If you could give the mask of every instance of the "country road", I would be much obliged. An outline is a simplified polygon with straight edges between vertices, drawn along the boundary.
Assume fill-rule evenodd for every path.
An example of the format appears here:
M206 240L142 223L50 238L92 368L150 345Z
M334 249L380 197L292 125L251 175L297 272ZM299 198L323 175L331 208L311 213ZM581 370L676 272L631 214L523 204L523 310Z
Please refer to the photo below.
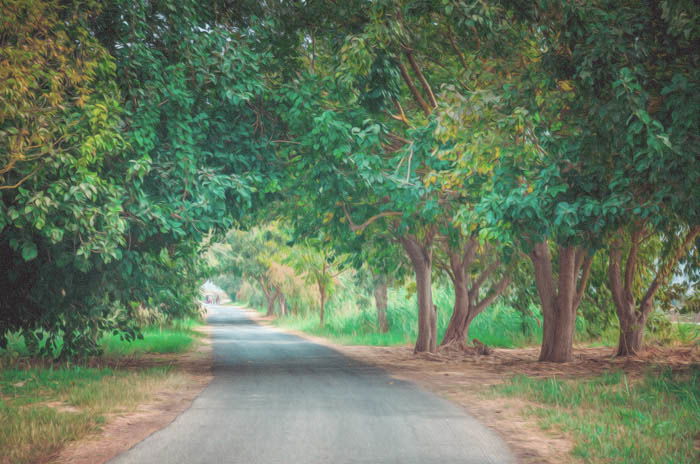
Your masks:
M393 379L383 371L346 357L329 348L281 331L256 324L242 310L229 306L211 305L207 322L212 326L212 338L214 346L214 379L189 408L168 426L110 462L116 464L188 463L295 464L345 463L448 464L513 463L514 459L503 442L496 435L456 406L407 382Z

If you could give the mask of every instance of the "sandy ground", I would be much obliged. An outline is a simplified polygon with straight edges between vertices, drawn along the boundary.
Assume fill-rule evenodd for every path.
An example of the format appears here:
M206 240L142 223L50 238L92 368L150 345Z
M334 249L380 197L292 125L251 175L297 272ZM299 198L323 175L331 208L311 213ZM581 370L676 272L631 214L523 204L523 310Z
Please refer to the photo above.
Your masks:
M534 420L526 417L523 409L533 404L522 400L506 398L494 398L484 394L488 387L499 384L518 374L525 374L532 377L552 377L565 378L586 377L612 370L622 370L634 377L640 376L652 365L681 369L700 363L700 349L687 347L679 348L649 348L639 358L626 360L612 357L612 348L575 348L575 360L569 363L537 363L538 348L512 349L494 349L492 355L484 356L468 352L454 351L432 354L414 355L412 347L403 346L393 347L349 346L336 344L326 339L291 330L277 329L286 331L332 348L350 357L385 369L395 377L413 382L462 406L471 414L501 435L511 448L519 461L526 464L543 463L558 464L580 462L571 457L572 440L565 434L542 430ZM270 324L270 318L262 316L256 311L249 310L249 315L261 324Z
M157 431L167 426L180 414L188 408L193 401L211 380L212 349L210 339L207 337L200 340L201 344L196 350L183 354L161 355L150 355L132 359L122 360L115 367L136 369L159 366L175 366L187 379L185 388L171 389L156 392L151 401L139 405L135 411L106 417L106 423L99 432L69 444L48 462L58 464L70 463L75 464L102 464L132 447ZM206 326L197 330L207 333Z

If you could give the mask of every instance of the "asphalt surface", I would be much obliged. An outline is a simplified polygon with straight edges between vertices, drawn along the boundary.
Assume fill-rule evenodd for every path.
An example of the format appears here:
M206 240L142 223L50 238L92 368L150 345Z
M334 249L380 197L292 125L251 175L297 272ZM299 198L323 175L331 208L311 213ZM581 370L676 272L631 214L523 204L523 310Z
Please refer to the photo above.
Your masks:
M211 305L208 319L214 345L214 379L186 411L167 427L156 433L110 462L114 464L139 463L201 463L290 464L343 463L450 464L513 463L514 459L503 442L492 432L458 407L410 383L391 378L386 372L351 359L331 349L274 329L257 325L242 310L227 306Z

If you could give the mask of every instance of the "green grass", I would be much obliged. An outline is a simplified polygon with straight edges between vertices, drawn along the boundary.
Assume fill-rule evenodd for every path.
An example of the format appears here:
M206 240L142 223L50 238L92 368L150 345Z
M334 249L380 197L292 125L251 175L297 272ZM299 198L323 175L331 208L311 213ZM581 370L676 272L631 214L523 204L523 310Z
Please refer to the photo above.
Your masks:
M306 304L302 313L275 319L274 324L279 326L329 338L339 343L353 345L393 346L414 343L417 335L417 313L415 295L410 295L403 289L390 289L387 312L390 329L387 333L379 333L376 312L373 300L368 298L363 299L351 292L341 293L332 298L327 307L325 325L321 328L317 312ZM537 344L541 336L541 316L535 307L529 317L510 307L497 303L475 318L470 329L470 338L476 338L490 346L508 348L522 347ZM445 331L451 314L453 303L452 294L447 288L437 287L434 292L434 301L438 308L437 328L439 341ZM264 306L257 298L253 298L241 304L264 311Z
M57 451L66 443L98 429L105 420L106 414L133 410L140 402L145 401L155 392L164 388L179 388L187 382L183 375L167 368L153 368L135 371L73 366L52 368L6 369L0 370L0 448L0 463L25 463L36 462Z
M575 443L573 455L588 463L678 464L699 462L700 456L695 443L700 433L700 367L686 372L663 371L649 374L642 379L633 381L622 372L610 373L584 380L533 379L525 376L516 377L506 384L494 388L494 394L524 398L538 404L525 412L535 417L543 429L563 430L571 435Z
M111 357L120 356L130 356L151 353L163 354L184 352L190 349L200 334L194 330L200 323L196 319L188 318L187 319L177 320L165 326L153 326L142 329L143 339L138 339L131 341L124 340L118 335L109 334L102 337L99 342L105 356ZM10 336L7 349L0 349L0 368L3 364L2 358L26 357L30 356L23 337L18 335Z
M130 342L123 340L117 335L109 335L105 336L100 340L100 344L104 351L105 356L114 356L135 355L147 353L156 353L160 354L169 353L180 353L189 350L199 335L194 329L199 323L190 319L183 321L178 321L171 326L163 327L150 327L142 330L143 339L134 340Z
M30 359L22 337L11 337L9 348L0 352L0 464L37 462L54 453L67 443L98 429L105 420L105 414L129 411L164 388L178 388L185 385L187 379L183 374L168 368L120 369L84 367L77 365L53 365L49 362ZM200 323L191 319L176 322L166 327L148 327L143 332L144 338L129 343L118 336L105 336L100 341L105 357L111 359L127 356L132 357L152 353L176 353L190 350L199 334L193 329Z

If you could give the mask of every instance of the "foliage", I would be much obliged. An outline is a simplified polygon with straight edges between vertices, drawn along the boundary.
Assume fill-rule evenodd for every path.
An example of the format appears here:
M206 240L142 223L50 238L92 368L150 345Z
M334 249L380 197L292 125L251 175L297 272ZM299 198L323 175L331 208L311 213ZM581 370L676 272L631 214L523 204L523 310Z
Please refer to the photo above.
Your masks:
M205 275L223 271L270 284L267 302L303 311L300 279L315 279L322 303L335 282L324 266L335 256L383 281L404 282L410 263L416 274L429 274L416 285L422 322L418 337L431 324L433 260L445 270L445 258L478 242L480 255L468 266L471 280L497 264L507 269L518 287L505 296L528 319L536 288L562 281L558 267L573 260L575 295L558 297L570 284L540 297L547 327L552 300L572 300L573 319L579 303L592 331L611 325L611 306L622 307L609 267L631 255L625 298L638 314L648 314L660 287L663 307L678 299L693 307L692 294L665 286L681 261L685 275L697 274L698 215L700 100L697 13L689 0L658 3L548 0L539 2L414 0L285 2L165 0L150 2L74 0L6 0L0 24L0 214L0 347L9 333L22 332L30 349L66 356L98 352L100 335L115 330L129 340L138 337L137 313L147 307L169 318L195 314L197 287ZM261 224L281 219L286 223L276 238L260 236L241 249L249 235L224 239L244 259L225 270L208 270L200 255L234 226L264 235ZM518 260L535 249L542 255L533 269ZM428 257L421 270L414 257ZM499 281L487 272L488 285ZM321 240L304 248L304 240Z
M112 358L117 357L137 355L147 353L170 353L187 351L201 334L192 329L201 323L194 319L177 319L162 325L144 325L140 333L141 337L133 341L120 334L104 334L97 342L99 347L102 351L103 356ZM31 357L35 352L36 348L28 346L27 339L18 332L7 335L7 346L0 350L0 368L5 362L11 365L15 361ZM54 352L49 354L56 356L62 351L63 339L58 338L53 348ZM40 344L39 348L44 348Z
M97 341L103 332L115 330L132 340L139 329L130 318L136 308L147 305L175 318L196 312L197 288L206 272L198 256L212 234L221 233L275 186L269 178L263 186L261 172L269 172L263 136L275 133L261 109L267 53L250 28L244 35L236 25L248 23L246 6L226 12L191 1L140 3L116 0L107 2L10 1L2 20L2 92L1 183L5 188L22 181L21 187L0 189L0 260L6 265L0 278L0 347L6 343L6 334L22 330L30 348L42 347L45 355L58 351L62 357L99 352Z

